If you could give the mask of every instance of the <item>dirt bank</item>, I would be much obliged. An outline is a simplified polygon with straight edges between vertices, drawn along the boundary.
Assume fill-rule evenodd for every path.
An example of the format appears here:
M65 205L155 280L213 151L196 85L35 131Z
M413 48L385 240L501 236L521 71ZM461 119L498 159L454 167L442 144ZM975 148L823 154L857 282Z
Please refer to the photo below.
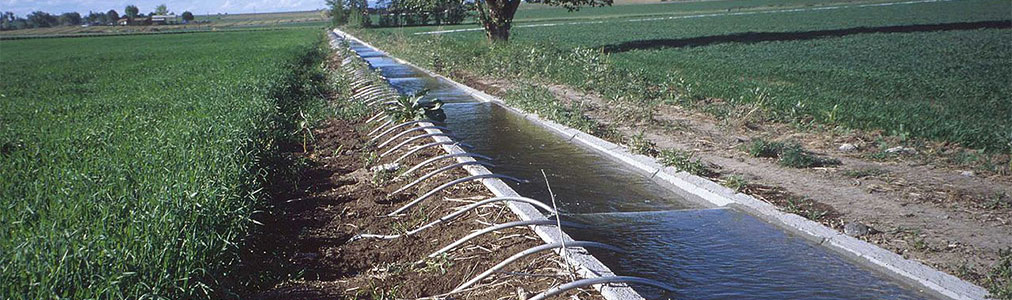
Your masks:
M245 272L259 276L281 276L289 278L279 283L267 284L240 298L263 299L410 299L432 297L459 299L525 299L546 289L573 280L572 273L560 263L558 255L550 251L522 259L461 293L446 295L450 290L512 255L543 243L529 228L515 228L484 235L434 259L424 259L428 254L477 229L518 219L503 204L483 206L452 221L411 236L388 240L367 239L351 240L357 233L398 234L432 221L466 205L493 196L478 181L458 184L435 195L400 217L390 218L385 215L438 185L468 175L461 169L443 172L399 195L387 195L412 180L379 174L369 168L390 162L400 154L429 141L417 141L390 156L377 158L374 144L362 134L370 129L361 119L352 120L330 119L313 131L314 142L304 152L301 145L290 147L286 155L303 167L298 174L282 179L271 192L275 199L271 207L254 218L263 225L244 253ZM443 152L434 147L421 151L401 162L402 170ZM591 290L579 290L565 296L596 300L600 296ZM451 164L449 159L416 171L421 174ZM394 144L420 134L416 132L397 139Z

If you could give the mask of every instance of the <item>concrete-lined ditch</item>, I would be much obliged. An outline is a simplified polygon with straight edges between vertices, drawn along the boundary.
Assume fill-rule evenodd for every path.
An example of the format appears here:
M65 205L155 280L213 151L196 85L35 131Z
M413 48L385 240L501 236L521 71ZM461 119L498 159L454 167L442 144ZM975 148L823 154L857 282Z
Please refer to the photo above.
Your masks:
M915 299L936 296L964 299L982 299L987 292L981 288L795 215L781 212L769 204L730 190L702 178L661 166L648 157L630 154L619 146L578 131L502 105L500 100L392 57L340 31L334 31L350 41L350 46L383 75L399 92L408 93L427 88L431 90L428 95L446 102L447 126L463 141L476 147L470 151L494 157L498 163L495 172L539 180L541 169L550 174L548 179L560 203L560 207L571 219L601 225L584 230L566 230L577 239L617 243L634 250L638 256L614 256L601 252L598 257L575 255L574 260L585 267L581 275L587 277L617 274L639 276L660 280L677 286L680 290L673 295L649 289L638 289L649 297L727 298L747 296L769 298L904 298ZM529 184L508 185L497 179L482 179L497 196L524 196L545 201L551 197L542 179ZM629 288L605 286L599 290L609 299L630 299L640 297ZM511 203L511 208L523 219L545 218L533 208ZM539 230L534 228L547 243L570 238L553 229ZM462 166L472 175L491 174L488 168L477 165ZM444 143L443 148L450 153L463 152L459 146ZM450 141L445 137L433 137L437 141ZM461 162L474 159L461 157Z

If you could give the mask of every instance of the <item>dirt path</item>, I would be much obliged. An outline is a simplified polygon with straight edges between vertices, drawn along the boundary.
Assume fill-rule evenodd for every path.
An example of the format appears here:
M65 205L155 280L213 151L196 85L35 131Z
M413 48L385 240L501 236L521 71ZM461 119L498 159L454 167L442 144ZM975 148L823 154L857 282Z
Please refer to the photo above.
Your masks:
M557 85L546 86L559 100L584 107L587 116L627 134L641 134L659 149L677 149L691 152L716 171L710 178L722 183L733 176L747 181L741 191L775 204L782 209L806 216L805 208L818 210L815 219L842 232L846 223L857 222L870 226L873 230L860 238L975 283L985 285L984 277L996 263L999 251L1012 245L1012 179L1002 175L981 176L967 173L944 163L914 154L898 154L879 159L867 158L880 151L873 146L873 141L889 138L867 133L801 132L783 124L751 123L738 120L720 120L676 106L660 105L653 110L651 119L636 123L628 121L629 112L596 96ZM752 157L742 149L743 145L756 138L797 141L806 149L821 156L840 159L839 166L801 169L781 166L773 159ZM464 74L464 81L493 95L501 96L515 83L487 78L472 78ZM845 143L854 144L858 149L842 153L839 147ZM914 149L914 151L928 151L933 149Z

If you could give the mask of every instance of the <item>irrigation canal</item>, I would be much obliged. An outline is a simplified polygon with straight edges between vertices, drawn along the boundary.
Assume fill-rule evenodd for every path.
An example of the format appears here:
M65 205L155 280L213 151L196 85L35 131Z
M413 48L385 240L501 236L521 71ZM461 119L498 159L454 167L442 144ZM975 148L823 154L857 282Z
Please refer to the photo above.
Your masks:
M705 208L684 198L595 151L573 144L495 103L482 102L450 83L430 76L414 67L402 64L369 46L349 40L350 48L381 73L399 93L410 95L427 88L426 98L437 98L445 102L446 125L461 141L475 146L474 152L494 158L493 172L528 179L529 183L509 183L520 195L544 201L551 199L541 171L545 172L559 205L568 221L592 225L585 229L565 229L574 239L601 242L621 247L631 253L618 255L605 251L589 250L617 274L645 277L670 284L679 289L674 294L646 288L636 288L645 298L700 299L924 299L933 297L918 291L887 276L854 263L827 249L733 208Z

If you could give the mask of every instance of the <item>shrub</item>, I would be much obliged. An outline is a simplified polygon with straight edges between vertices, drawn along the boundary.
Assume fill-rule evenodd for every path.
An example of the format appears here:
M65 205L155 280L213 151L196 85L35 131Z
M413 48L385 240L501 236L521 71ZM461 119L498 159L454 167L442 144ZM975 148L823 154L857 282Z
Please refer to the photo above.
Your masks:
M670 166L697 176L709 176L714 173L702 160L693 157L692 153L685 151L674 149L666 149L661 151L659 155L661 163L666 166Z
M755 157L778 158L778 163L783 166L798 168L818 167L834 165L839 165L841 161L831 158L821 158L803 149L800 144L793 142L770 141L758 138L745 146L745 151Z

